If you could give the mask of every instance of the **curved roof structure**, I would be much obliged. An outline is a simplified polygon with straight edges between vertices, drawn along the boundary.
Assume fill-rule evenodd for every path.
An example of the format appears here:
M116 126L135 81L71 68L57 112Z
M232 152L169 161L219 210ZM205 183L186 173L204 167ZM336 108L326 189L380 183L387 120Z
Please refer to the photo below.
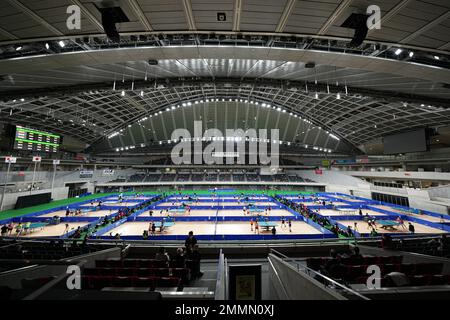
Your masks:
M104 1L67 0L59 1L5 0L1 5L0 34L0 101L1 121L40 127L74 137L98 150L115 149L170 140L170 133L189 113L193 120L212 121L217 128L240 128L240 122L260 128L283 126L283 141L339 152L360 152L358 147L388 134L426 126L437 127L450 125L449 98L450 4L444 0L347 1L255 0L174 0L170 1L148 0L113 1L113 5L121 8L130 21L116 25L122 35L119 44L106 39L97 6L105 5ZM378 5L381 9L381 29L370 30L364 43L358 47L348 47L355 31L341 26L351 13L364 13L369 5ZM81 30L67 30L67 8L70 4L81 8ZM166 128L152 117L161 112ZM225 21L218 21L218 14L227 16ZM142 127L153 132L149 135L143 134Z

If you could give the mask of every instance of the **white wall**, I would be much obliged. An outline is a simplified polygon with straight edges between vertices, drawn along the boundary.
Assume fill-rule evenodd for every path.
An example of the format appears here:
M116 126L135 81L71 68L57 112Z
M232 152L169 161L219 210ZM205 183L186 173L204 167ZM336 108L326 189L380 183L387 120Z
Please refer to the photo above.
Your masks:
M51 192L51 189L46 189L42 190L38 190L32 191L32 193L29 192L31 191L26 192L8 193L5 194L5 198L3 204L3 210L13 209L14 208L17 201L17 198L21 196L25 196L37 194L47 193ZM52 199L55 200L59 200L66 199L68 196L68 192L69 188L67 187L57 187L59 188L54 188L52 195ZM0 203L1 201L2 196L0 193Z
M425 180L446 181L450 181L450 173L436 172L427 172L405 171L384 171L380 172L376 171L339 171L342 173L350 176L359 177L377 178L381 178L402 179L402 180L409 179Z

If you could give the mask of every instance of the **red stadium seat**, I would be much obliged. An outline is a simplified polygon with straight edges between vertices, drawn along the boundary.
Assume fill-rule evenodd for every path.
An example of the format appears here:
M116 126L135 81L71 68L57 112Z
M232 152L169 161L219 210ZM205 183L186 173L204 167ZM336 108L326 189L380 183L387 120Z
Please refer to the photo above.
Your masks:
M114 277L112 280L112 286L115 287L131 287L132 285L132 278L130 277Z
M131 277L136 275L135 273L135 269L133 268L117 268L116 271L116 275L118 276L127 277Z
M156 279L156 287L177 287L180 291L181 287L181 280L180 278L172 277L159 277L157 278Z
M123 267L126 268L135 268L139 266L139 261L135 259L127 259L123 260Z

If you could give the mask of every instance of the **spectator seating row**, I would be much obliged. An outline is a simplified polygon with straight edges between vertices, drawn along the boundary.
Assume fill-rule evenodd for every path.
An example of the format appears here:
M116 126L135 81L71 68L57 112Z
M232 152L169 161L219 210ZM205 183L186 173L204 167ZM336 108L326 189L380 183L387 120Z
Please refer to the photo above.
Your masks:
M100 290L106 287L145 287L154 290L157 288L163 288L172 287L177 288L177 291L182 291L183 287L181 279L177 277L148 277L126 276L125 277L119 276L81 276L82 284L82 288L87 289L93 289Z
M410 283L406 286L425 286L446 285L450 285L450 275L435 274L433 275L418 275L408 276ZM389 280L385 278L381 278L381 287L393 287L394 285ZM367 283L368 276L364 276L357 279L354 283L359 283L363 284Z
M190 277L190 269L186 268L85 268L82 275L91 276L108 276L131 277L173 277L180 278L183 284L188 284Z
M364 256L359 258L355 258L349 257L340 259L340 263L344 265L370 265L377 264L375 265L390 264L401 264L403 260L403 256ZM319 257L317 258L306 258L307 267L308 267L316 271L318 271L322 265L324 265L333 258L327 257Z
M380 269L381 273L381 277L392 272L399 272L403 273L408 276L423 275L430 275L439 274L442 272L443 264L441 263L421 263L417 264L387 264L377 265ZM367 275L367 270L370 265L339 265L335 268L334 268L332 276L335 278L344 280L347 282L354 283L359 278Z

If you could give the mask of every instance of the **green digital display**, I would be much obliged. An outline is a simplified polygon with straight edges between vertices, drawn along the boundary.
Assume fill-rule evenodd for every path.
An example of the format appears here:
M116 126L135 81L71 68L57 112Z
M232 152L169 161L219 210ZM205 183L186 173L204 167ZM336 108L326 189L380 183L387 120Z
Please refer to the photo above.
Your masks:
M14 149L19 150L37 151L48 152L57 152L60 146L61 136L51 133L30 128L20 126L16 126L16 130L14 144Z

